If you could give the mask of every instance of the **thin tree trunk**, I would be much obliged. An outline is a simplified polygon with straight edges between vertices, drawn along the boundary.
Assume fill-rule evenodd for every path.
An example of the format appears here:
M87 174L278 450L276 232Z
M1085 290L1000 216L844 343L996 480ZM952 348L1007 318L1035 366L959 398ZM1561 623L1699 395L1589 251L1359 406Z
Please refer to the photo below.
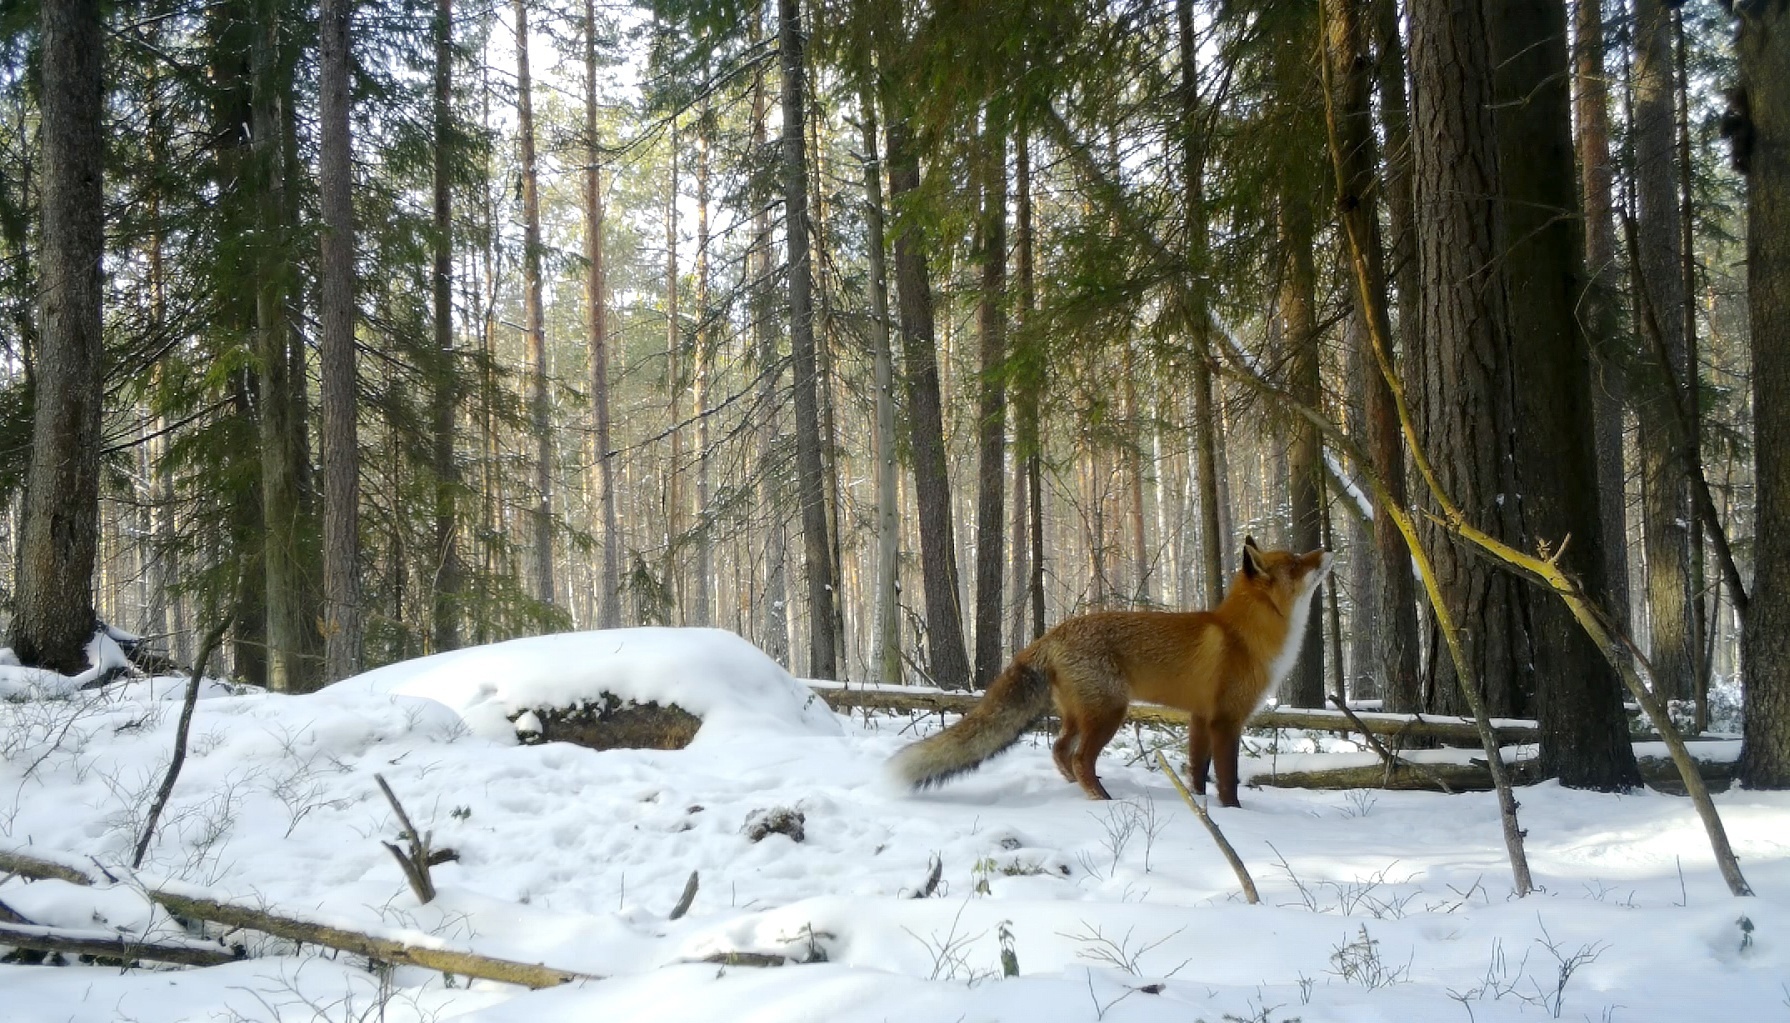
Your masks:
M85 647L95 628L93 575L97 551L102 390L102 265L104 234L102 178L106 148L102 131L104 22L98 0L44 0L41 6L43 175L40 340L34 367L36 391L15 611L9 637L20 661L74 675L88 668Z
M1512 364L1523 368L1523 385L1515 390L1514 452L1522 479L1518 502L1525 548L1566 545L1559 562L1592 593L1605 593L1602 525L1592 404L1591 345L1577 317L1586 279L1580 207L1574 181L1566 11L1563 0L1507 0L1498 16L1487 20L1495 70L1496 121L1509 249L1504 264L1510 289L1510 342ZM1621 683L1613 668L1560 600L1528 600L1535 661L1536 715L1542 730L1541 769L1568 787L1623 791L1642 783L1628 734Z
M1006 399L1004 375L1007 352L1006 138L1007 124L995 108L988 109L981 147L982 208L979 228L982 270L980 304L980 377L978 381L978 472L976 562L975 682L978 689L987 686L1002 668L1003 570L1006 552L1004 530Z
M1020 335L1024 353L1016 377L1016 460L1023 460L1030 532L1023 538L1016 530L1014 544L1029 543L1028 572L1023 598L1030 607L1030 634L1015 636L1016 651L1044 634L1045 626L1043 497L1042 484L1043 445L1039 410L1044 382L1038 342L1032 333L1035 327L1035 242L1032 210L1030 137L1026 122L1022 120L1016 133L1016 169L1017 231L1016 246Z
M1631 631L1623 416L1628 394L1627 377L1632 356L1627 352L1618 319L1620 280L1615 229L1608 96L1604 63L1604 27L1600 0L1574 0L1574 97L1580 190L1585 216L1585 252L1589 278L1581 319L1589 336L1593 358L1592 409L1596 452L1605 593L1597 595L1621 632Z
M323 681L335 681L359 671L362 632L359 587L357 392L355 346L355 240L353 219L349 81L351 0L323 0L320 15L319 122L320 137L319 188L323 219L320 247L320 354L324 480L324 620L325 652Z
M804 545L804 566L810 618L810 677L832 679L839 673L834 628L834 602L837 598L827 524L813 310L808 207L808 180L805 129L804 41L800 20L800 0L779 0L779 49L781 61L783 130L782 162L789 275L789 306L795 398L798 490Z
M598 586L597 626L606 630L621 626L620 567L620 542L616 492L616 473L612 448L604 236L605 226L598 119L596 20L596 0L584 0L585 98L584 120L586 152L584 178L587 332L587 349L590 371L592 454L594 495L591 503L599 507L602 549Z
M1194 441L1197 455L1199 486L1200 559L1206 606L1215 608L1222 599L1226 581L1223 550L1231 541L1221 521L1222 507L1218 467L1219 419L1215 405L1210 364L1212 322L1204 276L1208 262L1204 178L1205 152L1197 77L1198 41L1194 33L1193 0L1176 0L1180 81L1182 186L1184 190L1188 269L1186 328L1191 336L1194 353Z
M1748 177L1747 224L1748 305L1753 332L1752 357L1756 476L1756 581L1743 631L1746 686L1740 778L1748 788L1790 788L1790 454L1782 440L1790 434L1790 74L1790 14L1781 3L1745 6L1740 17L1738 44L1741 88L1728 124L1736 162Z
M759 211L755 219L752 264L752 322L761 381L756 403L765 411L759 430L758 473L759 504L768 510L764 542L764 588L761 605L762 644L768 655L787 668L792 667L787 578L787 533L783 514L786 468L777 449L779 422L777 392L783 368L772 317L773 304L769 196L756 203ZM752 129L755 149L767 151L767 101L762 64L754 75L752 91ZM759 27L754 23L754 41Z
M697 162L697 202L696 325L692 391L692 414L696 419L695 560L690 598L690 624L706 627L714 623L714 545L710 526L712 481L708 400L715 344L710 297L710 254L709 213L711 178L710 161L714 128L714 114L706 101L698 117Z
M871 681L892 684L902 681L900 632L899 579L900 528L898 518L898 467L896 455L896 417L885 248L884 205L875 110L869 88L861 96L866 202L865 208L872 321L870 325L874 374L877 551Z
M1651 648L1656 681L1671 699L1691 696L1695 672L1689 525L1691 519L1685 465L1673 447L1671 380L1692 381L1681 310L1686 298L1683 288L1671 38L1671 8L1661 0L1636 0L1634 70L1634 181L1638 238L1637 285L1643 307L1650 306L1656 313L1671 367L1651 366L1634 377L1640 451Z
M1686 369L1682 391L1688 426L1683 442L1687 482L1691 473L1702 474L1701 425L1701 374L1697 328L1695 226L1693 203L1693 172L1689 114L1687 54L1682 5L1675 5L1671 13L1675 59L1674 89L1677 116L1674 125L1680 196L1679 246L1681 261L1681 332L1684 340ZM1708 716L1709 659L1705 654L1705 641L1710 628L1710 614L1704 598L1707 585L1704 519L1699 513L1689 516L1690 589L1692 614L1693 688L1695 732L1702 732Z
M555 602L552 507L552 443L542 289L542 250L536 148L529 55L528 0L514 0L518 119L524 246L523 256L524 326L532 429L536 443L534 465L534 507L531 511L529 588L533 596L546 606Z
M671 599L672 624L680 624L685 611L683 575L679 567L685 516L683 489L682 368L682 335L679 304L680 295L678 253L678 202L680 190L680 131L674 114L669 129L668 163L668 189L665 199L665 239L666 365L665 382L668 405L669 460L664 472L665 584Z
M454 349L452 285L454 235L451 185L453 157L453 0L437 0L434 28L435 58L433 124L434 128L432 313L437 361L433 378L433 468L435 477L434 570L431 615L431 652L451 650L461 646L460 618L463 605L464 570L459 542L458 497L460 478L455 455L455 435L460 395L457 359Z
M1313 256L1314 227L1305 197L1282 193L1279 212L1280 230L1285 262L1281 303L1289 354L1289 389L1296 399L1315 408L1320 405L1320 357L1316 310L1316 273ZM1307 552L1322 546L1324 527L1322 448L1317 432L1310 424L1295 420L1287 424L1292 433L1287 478L1291 518L1290 548ZM1324 707L1325 701L1323 614L1308 615L1300 657L1280 690L1289 704L1296 707Z

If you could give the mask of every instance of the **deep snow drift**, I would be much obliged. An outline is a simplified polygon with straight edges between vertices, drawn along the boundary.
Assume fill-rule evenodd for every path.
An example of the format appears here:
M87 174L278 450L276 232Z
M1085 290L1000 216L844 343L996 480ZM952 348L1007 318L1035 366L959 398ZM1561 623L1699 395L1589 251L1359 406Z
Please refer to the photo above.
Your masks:
M1243 905L1230 869L1170 787L1138 754L1153 737L1128 730L1101 761L1114 802L1095 805L1058 777L1041 742L1029 740L972 776L920 797L888 792L881 762L932 720L835 715L748 643L713 630L622 630L515 641L391 666L301 698L210 688L196 715L187 765L141 876L96 891L53 881L0 880L0 902L40 925L171 935L177 927L136 889L173 880L241 901L610 978L537 992L403 968L378 977L357 960L250 938L261 958L200 971L0 965L0 1019L10 1021L339 1020L917 1020L1306 1020L1772 1019L1790 1017L1790 794L1731 792L1718 800L1757 899L1729 897L1687 800L1651 793L1607 797L1543 785L1519 792L1539 894L1514 900L1491 796L1245 789L1243 809L1212 811L1255 874L1265 905ZM180 688L171 680L33 699L32 680L0 670L0 845L95 868L125 862L170 752ZM677 753L517 745L506 718L527 705L593 695L596 688L685 706L706 716L696 743ZM385 776L417 824L461 857L434 870L438 901L420 907L382 843L399 828L372 778ZM778 806L805 814L805 841L741 834L749 815ZM698 959L742 950L818 961L778 968L723 967ZM693 870L702 886L687 917L665 919ZM936 856L944 871L933 897L913 900ZM1250 758L1246 772L1289 767L1286 754ZM1005 942L1019 976L1001 976Z

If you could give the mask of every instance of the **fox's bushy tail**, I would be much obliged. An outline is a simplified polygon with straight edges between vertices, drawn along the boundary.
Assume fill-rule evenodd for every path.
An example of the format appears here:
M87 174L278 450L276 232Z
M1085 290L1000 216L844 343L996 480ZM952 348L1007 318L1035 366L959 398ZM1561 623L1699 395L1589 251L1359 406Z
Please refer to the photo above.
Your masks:
M912 789L929 788L972 770L1013 744L1030 724L1050 710L1051 700L1048 675L1026 654L1022 654L991 683L980 702L953 725L943 731L904 748L889 760L888 771L901 786Z

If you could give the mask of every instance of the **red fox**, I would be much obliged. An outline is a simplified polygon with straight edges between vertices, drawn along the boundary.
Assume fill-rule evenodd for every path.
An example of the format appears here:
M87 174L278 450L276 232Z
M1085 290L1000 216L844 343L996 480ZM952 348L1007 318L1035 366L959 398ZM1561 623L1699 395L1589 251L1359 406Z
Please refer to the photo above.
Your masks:
M1251 536L1245 540L1241 567L1220 607L1208 612L1096 612L1064 620L1019 654L988 688L982 700L952 727L900 750L888 764L897 781L909 788L927 788L973 769L1009 746L1055 703L1063 725L1051 751L1059 772L1095 799L1111 798L1094 771L1098 754L1121 726L1132 698L1190 712L1189 751L1192 788L1204 795L1208 768L1215 759L1219 804L1237 808L1239 746L1243 725L1267 693L1289 673L1298 655L1314 593L1329 571L1333 555L1318 549L1305 554L1260 550Z

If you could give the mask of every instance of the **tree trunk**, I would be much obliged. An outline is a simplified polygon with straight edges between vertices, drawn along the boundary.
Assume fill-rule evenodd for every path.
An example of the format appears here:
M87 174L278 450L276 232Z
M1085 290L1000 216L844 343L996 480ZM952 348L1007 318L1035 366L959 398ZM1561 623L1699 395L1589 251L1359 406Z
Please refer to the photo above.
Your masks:
M1529 549L1566 547L1559 563L1593 594L1605 594L1604 549L1592 403L1591 345L1578 320L1578 304L1586 286L1581 216L1574 178L1566 9L1563 0L1507 0L1497 17L1488 19L1495 71L1496 123L1509 250L1504 262L1509 286L1511 360L1523 369L1523 385L1515 390L1515 454L1522 482L1518 503L1523 537ZM1535 659L1536 712L1542 731L1541 770L1566 786L1606 791L1630 789L1642 783L1627 732L1621 681L1562 600L1528 600Z
M890 684L902 681L899 591L900 528L898 518L898 475L894 384L885 252L884 205L875 111L869 88L863 91L861 100L866 200L865 214L872 321L870 325L874 371L877 548L871 681Z
M1023 584L1015 586L1015 601L1021 609L1017 621L1026 622L1025 608L1029 607L1029 630L1016 627L1013 646L1017 651L1044 634L1045 626L1042 466L1043 458L1039 408L1044 384L1039 342L1031 333L1035 328L1035 266L1029 133L1022 119L1016 133L1016 251L1021 354L1015 374L1016 462L1022 463L1028 531L1023 534L1016 529L1012 543L1028 547Z
M993 106L987 111L981 149L982 208L979 228L982 270L980 304L980 377L978 381L978 440L979 462L977 504L976 566L975 687L985 688L1002 669L1003 569L1005 558L1004 520L1006 401L1004 378L1007 342L1006 301L1007 280L1006 211L1008 195L1006 173L1006 120Z
M40 10L42 53L43 224L41 270L40 338L34 370L36 387L31 453L24 508L17 595L9 642L22 662L76 675L88 667L85 646L94 631L93 575L97 550L102 397L103 189L105 138L102 131L104 22L98 0L44 0Z
M431 615L431 653L460 647L464 573L459 543L458 494L461 485L454 444L460 396L457 359L454 348L452 281L454 235L451 185L453 160L453 0L437 0L434 28L435 51L433 124L434 128L432 308L436 362L433 375L433 468L435 477L434 570Z
M514 0L518 120L524 245L523 258L524 322L528 382L532 391L529 406L536 447L534 465L534 507L529 514L531 522L528 583L533 597L546 606L555 602L552 507L552 444L542 289L542 250L535 132L528 47L528 0Z
M320 12L319 117L319 188L323 219L320 247L320 351L322 434L324 473L324 619L325 653L323 682L336 681L359 671L362 632L359 591L357 392L355 345L355 251L350 140L350 0L323 0Z
M798 491L804 544L804 565L810 621L810 677L830 679L838 674L834 627L834 602L837 597L827 525L812 295L806 142L804 40L800 22L800 0L778 0L783 116L782 164L789 285L789 308L796 425Z
M256 199L256 273L255 323L259 392L257 405L262 466L262 558L266 584L263 598L268 687L276 691L303 692L314 686L316 671L309 623L322 609L307 606L301 556L304 516L301 510L301 473L291 435L308 427L296 414L292 393L305 385L291 376L293 341L286 309L289 298L290 263L282 123L286 89L282 83L279 16L271 0L256 2L256 29L251 49L251 159ZM238 621L253 628L246 617Z
M713 625L714 583L714 548L711 525L712 464L709 451L710 437L708 409L710 379L716 342L710 298L710 255L709 212L711 181L710 161L715 125L713 110L705 100L698 117L697 162L697 242L694 364L692 379L692 414L696 420L695 555L690 596L690 624L705 627Z
M1194 442L1197 456L1199 485L1200 560L1206 607L1216 607L1222 600L1226 583L1223 552L1231 539L1221 520L1220 489L1218 450L1219 419L1214 403L1212 374L1210 369L1212 324L1205 278L1208 268L1207 218L1203 182L1205 151L1197 76L1197 39L1194 33L1193 0L1176 0L1178 40L1182 185L1184 189L1188 272L1186 326L1193 344Z
M783 368L774 328L771 249L770 196L756 196L752 264L752 320L757 360L761 375L756 404L765 411L758 432L758 500L768 511L764 540L763 581L760 621L763 638L761 642L768 655L787 668L793 667L788 611L787 536L783 506L787 471L778 449L779 416L776 395ZM761 152L767 151L767 102L762 63L755 72L752 87L752 127L754 147ZM754 41L758 33L754 22Z
M1631 359L1618 320L1620 278L1614 212L1608 95L1604 62L1604 27L1600 0L1574 0L1574 95L1580 187L1585 219L1585 252L1589 283L1581 319L1589 336L1592 354L1592 412L1595 437L1605 591L1598 596L1621 632L1631 632L1623 414L1627 401L1627 376Z
M1749 788L1790 788L1790 455L1782 442L1790 433L1790 74L1790 13L1782 3L1742 6L1738 44L1741 90L1728 129L1734 141L1735 160L1748 177L1747 226L1748 304L1753 333L1752 354L1756 476L1756 580L1744 633L1746 682L1741 780Z
M685 610L683 575L679 568L684 528L682 421L682 337L679 302L680 298L678 252L680 133L675 114L669 124L667 191L665 198L665 252L666 366L665 383L668 408L669 459L664 469L665 585L671 601L671 624L681 624Z
M1655 683L1666 698L1688 698L1693 690L1695 655L1691 609L1693 602L1688 525L1691 518L1685 464L1674 450L1672 386L1692 379L1682 321L1683 294L1670 9L1663 0L1636 0L1635 19L1633 147L1637 237L1637 296L1644 321L1650 307L1668 351L1669 369L1648 358L1633 378L1639 433L1651 647Z
M620 544L614 457L612 451L604 237L605 225L598 123L596 20L595 0L585 0L584 17L585 51L585 105L586 163L584 175L587 335L590 382L593 481L595 489L592 503L600 508L602 555L598 585L597 627L607 629L621 626L620 567Z
M1472 523L1501 539L1513 538L1516 488L1511 461L1512 414L1507 294L1501 277L1485 272L1503 257L1505 237L1498 202L1500 186L1492 108L1492 66L1482 9L1438 0L1419 0L1410 6L1413 99L1413 171L1421 300L1417 313L1426 349L1422 438L1442 486ZM1520 599L1515 580L1455 543L1433 523L1425 529L1442 592L1462 630L1466 665L1492 716L1518 716L1531 690L1527 668L1532 662L1522 627ZM1437 664L1434 711L1462 707L1452 663Z
M1289 191L1283 192L1279 206L1279 230L1284 262L1281 308L1285 323L1285 340L1289 354L1289 389L1298 402L1319 408L1321 393L1319 339L1316 314L1316 273L1313 256L1314 230L1309 203ZM1291 434L1288 468L1291 549L1302 553L1320 547L1324 519L1322 449L1315 427L1296 418L1287 424ZM1325 705L1323 614L1309 614L1299 657L1281 689L1285 701L1293 707L1319 708Z
M973 681L963 634L949 479L944 440L933 305L926 251L928 236L910 217L898 221L894 250L915 488L919 512L922 579L925 593L927 644L934 684L947 689L968 689ZM897 204L920 187L919 160L903 114L889 106L886 132L891 198Z

